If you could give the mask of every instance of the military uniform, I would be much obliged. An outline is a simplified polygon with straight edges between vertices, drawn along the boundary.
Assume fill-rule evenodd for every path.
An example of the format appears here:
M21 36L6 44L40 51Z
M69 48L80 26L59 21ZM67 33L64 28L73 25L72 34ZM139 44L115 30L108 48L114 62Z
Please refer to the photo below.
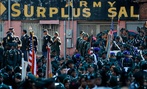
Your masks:
M47 58L47 48L45 47L48 47L48 43L49 43L49 47L53 42L52 39L50 35L46 35L43 37L43 41L42 50L43 56Z
M60 53L60 49L61 41L60 37L54 37L52 38L53 40L53 44L52 44L51 49L53 52L54 50L56 54L59 58Z
M14 68L17 64L17 60L18 60L17 56L17 52L16 49L10 49L8 52L7 57L8 55L7 62L6 60L7 65L9 65L13 67Z
M25 35L21 36L21 41L22 43L21 50L24 55L24 60L27 61L28 60L27 55L28 46L30 46L28 44L29 40L29 36L27 34L23 34Z

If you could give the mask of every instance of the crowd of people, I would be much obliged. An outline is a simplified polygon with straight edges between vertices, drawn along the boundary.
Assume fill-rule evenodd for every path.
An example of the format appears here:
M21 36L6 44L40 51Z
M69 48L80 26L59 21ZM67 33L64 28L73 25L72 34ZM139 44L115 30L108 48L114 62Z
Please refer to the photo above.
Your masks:
M37 38L33 32L30 32L30 35L27 35L27 30L22 30L22 37L15 36L14 28L9 28L9 31L7 32L7 36L3 38L3 42L0 45L0 89L118 89L122 88L127 89L146 89L147 87L147 33L147 29L144 25L142 28L137 28L138 33L133 34L124 28L120 29L120 36L113 35L113 39L110 46L111 50L109 57L107 57L108 52L107 50L108 34L108 30L98 33L96 37L89 35L83 31L80 32L80 36L77 38L75 54L71 55L67 55L65 59L60 56L60 49L61 41L58 32L55 32L54 37L50 36L45 28L43 32L44 36L43 35L42 56L37 58L37 76L33 75L30 71L29 65L26 70L28 74L24 80L21 79L22 71L21 67L22 53L24 54L24 60L28 62L28 52L30 49L31 41L33 41L33 48L37 53L37 48L38 42ZM49 45L51 48L51 54L50 58L52 67L52 78L45 78L46 65L47 59L47 48ZM112 50L119 50L117 53Z

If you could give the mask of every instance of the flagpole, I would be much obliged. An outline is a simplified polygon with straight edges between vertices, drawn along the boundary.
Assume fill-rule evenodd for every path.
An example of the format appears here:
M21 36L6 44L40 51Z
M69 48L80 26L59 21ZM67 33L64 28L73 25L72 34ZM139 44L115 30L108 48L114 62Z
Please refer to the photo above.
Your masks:
M113 33L112 29L113 31L113 16L111 19L111 25L110 30L107 37L107 54L106 59L109 60L110 53L111 49L111 45L113 38L112 37Z
M120 36L120 17L118 17L118 25L117 32L117 36Z

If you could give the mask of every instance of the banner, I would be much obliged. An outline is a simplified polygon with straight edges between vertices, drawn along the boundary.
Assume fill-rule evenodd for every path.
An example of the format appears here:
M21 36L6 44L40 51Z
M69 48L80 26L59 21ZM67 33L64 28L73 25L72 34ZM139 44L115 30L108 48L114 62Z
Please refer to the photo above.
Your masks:
M121 19L122 20L136 20L138 19L139 9L139 5L136 3L132 2L132 0L72 0L75 2L70 2L69 6L65 0L11 0L11 20L68 20L68 17L72 18L72 14L74 20L109 20L112 18L114 18L114 20L117 20L119 16ZM8 20L8 0L1 0L0 3L0 16L2 20ZM70 8L70 17L68 14L68 5Z

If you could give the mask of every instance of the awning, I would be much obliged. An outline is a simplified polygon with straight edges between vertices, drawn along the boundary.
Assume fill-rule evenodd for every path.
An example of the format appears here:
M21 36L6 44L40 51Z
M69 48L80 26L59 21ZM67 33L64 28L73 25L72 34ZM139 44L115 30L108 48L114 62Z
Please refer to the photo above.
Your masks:
M59 24L59 20L40 20L40 22L38 23L43 24Z

